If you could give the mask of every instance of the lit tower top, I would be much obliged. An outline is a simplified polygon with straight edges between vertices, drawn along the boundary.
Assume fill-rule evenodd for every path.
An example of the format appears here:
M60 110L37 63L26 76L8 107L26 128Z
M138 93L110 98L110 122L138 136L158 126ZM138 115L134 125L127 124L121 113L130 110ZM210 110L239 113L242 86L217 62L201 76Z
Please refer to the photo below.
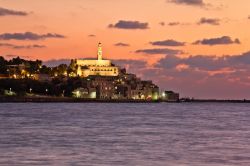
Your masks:
M102 60L102 44L100 42L98 45L98 60Z

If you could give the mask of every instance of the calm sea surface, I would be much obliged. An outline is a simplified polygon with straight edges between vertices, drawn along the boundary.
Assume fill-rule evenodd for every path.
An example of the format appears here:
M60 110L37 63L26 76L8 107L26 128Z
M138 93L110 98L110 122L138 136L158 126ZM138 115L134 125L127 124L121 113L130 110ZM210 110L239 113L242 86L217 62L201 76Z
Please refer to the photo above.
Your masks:
M55 166L123 166L250 166L250 104L230 104L214 103L194 104L190 103L172 104L165 103L153 104L115 104L77 103L37 104L33 103L19 104L6 104L0 103L0 166L6 166L52 165Z

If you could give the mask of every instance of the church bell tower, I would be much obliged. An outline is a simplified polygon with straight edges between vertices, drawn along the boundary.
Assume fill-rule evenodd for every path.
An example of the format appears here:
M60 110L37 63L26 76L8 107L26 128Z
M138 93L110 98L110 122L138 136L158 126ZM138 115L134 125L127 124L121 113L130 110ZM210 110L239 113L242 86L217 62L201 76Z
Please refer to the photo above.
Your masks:
M98 60L102 60L102 44L100 42L98 45Z

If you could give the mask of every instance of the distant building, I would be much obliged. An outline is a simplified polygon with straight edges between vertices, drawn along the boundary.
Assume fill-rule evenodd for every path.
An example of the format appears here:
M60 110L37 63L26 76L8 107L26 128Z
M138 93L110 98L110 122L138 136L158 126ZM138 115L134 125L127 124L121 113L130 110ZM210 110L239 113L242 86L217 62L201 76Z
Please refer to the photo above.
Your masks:
M151 81L143 81L135 75L134 74L122 73L119 77L118 81L117 82L117 90L119 93L119 97L123 97L126 99L148 100L157 100L159 96L159 89L157 85L153 84L153 82Z
M174 102L179 101L179 93L176 93L172 91L164 91L162 94L162 100L167 101Z
M99 76L94 76L90 77L91 79L91 86L96 88L97 94L97 99L113 99L115 90L115 83L116 77Z
M139 81L141 82L136 82L135 87L132 86L131 91L131 93L132 99L136 99L151 100L157 100L159 95L159 90L158 86L155 85L151 82L153 81Z
M110 60L103 60L102 53L102 47L100 42L98 45L98 55L97 60L91 60L87 59L81 60L75 60L74 63L76 64L77 70L76 72L78 76L84 77L93 76L118 76L119 74L119 68L113 65L112 64Z

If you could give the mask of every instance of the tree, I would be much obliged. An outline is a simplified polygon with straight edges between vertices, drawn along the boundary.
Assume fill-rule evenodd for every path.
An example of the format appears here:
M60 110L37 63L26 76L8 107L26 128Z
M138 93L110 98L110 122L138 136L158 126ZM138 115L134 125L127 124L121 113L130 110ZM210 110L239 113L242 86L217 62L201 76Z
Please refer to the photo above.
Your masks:
M65 64L60 64L58 67L58 74L61 75L65 75L65 74L67 71L68 66Z
M11 60L9 62L10 65L19 65L25 62L25 60L20 58L19 56L15 58L14 58Z
M0 74L7 74L7 67L8 61L5 60L4 57L0 56Z
M40 70L40 74L51 74L52 70L51 68L44 65L40 68L39 72Z
M72 73L76 73L77 69L77 65L75 60L72 59L70 64L68 68L68 72L69 74Z
M42 65L42 61L38 60L34 61L27 61L26 64L27 68L28 66L28 71L31 73L38 73L40 69L40 68Z

